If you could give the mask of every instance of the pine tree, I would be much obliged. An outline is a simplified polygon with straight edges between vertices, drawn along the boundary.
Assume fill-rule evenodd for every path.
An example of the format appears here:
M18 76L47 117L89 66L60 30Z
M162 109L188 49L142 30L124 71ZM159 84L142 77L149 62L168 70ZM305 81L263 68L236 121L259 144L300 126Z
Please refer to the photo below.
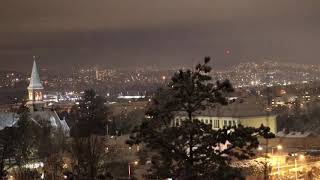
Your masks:
M241 174L239 170L231 167L230 163L232 159L244 159L252 156L255 148L257 148L259 143L257 137L261 135L265 137L273 137L268 127L255 128L239 126L227 127L217 130L213 130L210 126L198 121L195 117L197 114L209 107L213 107L219 104L227 105L228 101L225 97L228 93L234 91L228 80L222 82L218 81L213 83L210 74L212 68L208 65L210 58L206 57L203 64L198 64L194 70L180 71L174 74L171 81L166 88L159 89L152 100L146 113L149 118L144 121L133 133L128 143L133 144L143 143L152 153L152 164L147 175L149 179L159 179L168 178L192 180L197 179L233 179L237 178L241 179ZM174 124L175 115L184 116L186 119L179 124ZM227 148L220 148L221 146L228 144Z
M105 135L107 131L106 130L106 125L108 122L109 110L107 106L105 104L106 100L102 97L97 95L94 90L90 89L91 90L86 90L79 104L74 107L73 118L75 120L75 124L71 128L71 136L88 136L91 134L101 135Z

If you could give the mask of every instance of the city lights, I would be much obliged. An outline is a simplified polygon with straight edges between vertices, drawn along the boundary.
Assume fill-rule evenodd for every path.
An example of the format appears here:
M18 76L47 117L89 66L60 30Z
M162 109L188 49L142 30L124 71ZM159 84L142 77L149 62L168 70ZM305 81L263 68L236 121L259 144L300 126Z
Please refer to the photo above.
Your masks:
M320 180L320 60L320 0L299 1L285 0L203 1L176 1L164 0L160 1L82 0L78 1L54 0L29 0L25 1L2 1L0 9L0 179L17 180L27 179L76 180L137 179L200 180L204 179L225 180L240 179L261 180Z

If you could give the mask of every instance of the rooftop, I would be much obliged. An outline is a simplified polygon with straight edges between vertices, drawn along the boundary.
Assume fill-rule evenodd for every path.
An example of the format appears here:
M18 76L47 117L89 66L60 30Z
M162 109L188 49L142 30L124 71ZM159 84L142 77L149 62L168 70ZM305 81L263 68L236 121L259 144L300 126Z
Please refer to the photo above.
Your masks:
M33 65L30 81L30 83L28 87L28 89L43 89L43 86L42 86L38 70L37 65L35 60L34 59Z

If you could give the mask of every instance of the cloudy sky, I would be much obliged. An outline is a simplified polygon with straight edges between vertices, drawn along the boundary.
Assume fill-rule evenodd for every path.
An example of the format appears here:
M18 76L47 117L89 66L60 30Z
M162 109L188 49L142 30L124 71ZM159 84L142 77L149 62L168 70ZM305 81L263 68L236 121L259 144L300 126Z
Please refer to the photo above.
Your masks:
M33 55L40 56L40 65L46 67L67 69L77 65L100 65L112 67L140 67L145 64L164 66L188 65L193 64L201 60L203 56L209 55L213 57L217 66L226 66L245 61L261 61L265 59L303 63L320 63L320 0L314 0L157 0L2 0L0 8L0 69L7 69L30 70Z

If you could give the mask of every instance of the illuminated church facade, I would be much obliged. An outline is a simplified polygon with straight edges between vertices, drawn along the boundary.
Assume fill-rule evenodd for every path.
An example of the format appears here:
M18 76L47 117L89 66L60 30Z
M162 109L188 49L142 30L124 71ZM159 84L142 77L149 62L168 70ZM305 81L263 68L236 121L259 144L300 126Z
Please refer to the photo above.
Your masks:
M49 123L53 129L62 130L68 137L70 129L64 117L62 120L57 113L52 109L47 107L46 102L43 101L44 88L41 82L39 73L36 61L34 61L31 74L29 86L27 87L28 93L28 100L26 104L30 111L31 120L40 126L42 125L38 121L45 121ZM18 115L13 112L5 112L0 114L0 130L4 129L5 127L9 127L16 126L19 119Z

